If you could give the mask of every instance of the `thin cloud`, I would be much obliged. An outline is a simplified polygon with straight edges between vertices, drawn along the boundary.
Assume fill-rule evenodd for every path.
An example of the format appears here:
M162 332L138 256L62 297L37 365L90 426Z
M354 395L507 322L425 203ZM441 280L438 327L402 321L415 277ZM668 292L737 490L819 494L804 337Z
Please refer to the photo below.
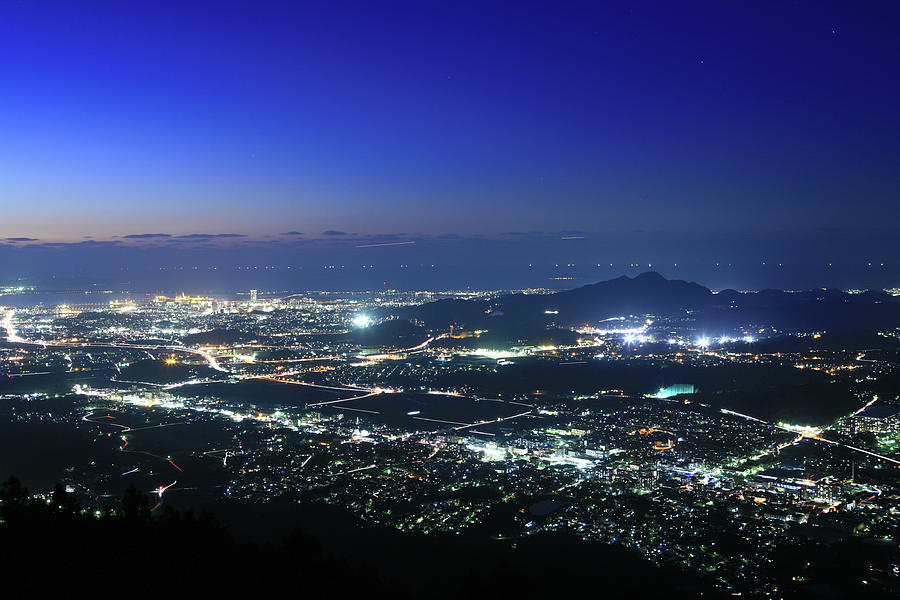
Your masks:
M177 239L192 239L201 240L219 238L243 238L248 237L244 234L228 233L211 234L201 233L195 233L193 234L189 234L176 236Z
M122 242L117 240L106 241L90 240L78 242L45 242L37 246L60 248L94 247L104 247L121 245Z
M28 242L39 241L39 240L35 238L23 237L7 237L9 238L5 238L4 237L5 241L16 242Z
M282 234L282 235L295 236L299 236L303 235L303 233L298 231L290 231Z
M347 232L336 230L326 230L322 232L322 235L329 236L343 236L347 235Z
M131 234L123 236L123 238L128 239L142 239L165 238L169 238L172 236L170 234L162 233L146 233L144 234Z

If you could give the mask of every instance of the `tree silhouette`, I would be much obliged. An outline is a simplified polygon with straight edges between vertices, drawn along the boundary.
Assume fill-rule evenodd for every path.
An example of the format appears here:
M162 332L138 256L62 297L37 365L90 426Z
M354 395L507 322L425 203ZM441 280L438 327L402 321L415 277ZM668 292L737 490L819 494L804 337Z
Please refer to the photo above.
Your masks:
M148 496L140 491L132 484L126 489L122 502L122 506L123 514L126 519L135 520L145 520L149 519L151 514Z
M13 520L23 512L26 508L28 496L28 492L26 488L22 486L21 481L17 478L12 476L0 486L0 519L7 521Z

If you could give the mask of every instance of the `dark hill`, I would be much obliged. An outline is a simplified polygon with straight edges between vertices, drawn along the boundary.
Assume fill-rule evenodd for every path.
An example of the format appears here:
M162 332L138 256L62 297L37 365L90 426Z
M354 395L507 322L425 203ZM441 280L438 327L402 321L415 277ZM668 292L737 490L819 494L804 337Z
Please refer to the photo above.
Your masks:
M716 296L708 289L698 284L677 280L668 280L653 271L630 278L626 276L549 295L511 294L491 301L473 300L444 300L412 308L404 316L421 320L431 327L447 327L452 324L463 325L467 327L496 326L498 319L516 323L576 325L594 322L613 316L651 314L674 314L689 309L712 307Z
M40 590L53 596L106 589L122 590L129 596L140 597L174 589L187 596L219 597L376 598L407 599L495 598L540 599L552 597L587 597L597 584L582 575L587 572L603 583L603 598L657 598L663 590L669 598L691 598L702 592L718 598L709 580L653 565L634 551L580 540L570 534L540 535L521 540L516 548L487 538L422 536L398 531L346 526L347 518L328 520L341 532L337 535L325 527L331 551L326 552L320 539L287 527L304 508L292 501L289 512L279 511L280 522L273 524L282 540L263 543L238 543L210 512L180 512L168 507L152 512L150 499L132 487L118 503L97 515L82 510L76 498L59 484L48 501L30 497L15 477L0 485L0 558L4 567L5 590ZM242 521L254 522L271 509L231 503ZM329 513L317 510L319 520Z
M415 325L404 319L391 319L370 326L351 330L340 338L351 343L370 346L412 346L420 343L427 339L428 335L423 327Z
M214 330L205 331L184 336L183 341L184 345L189 346L220 346L252 341L253 336L240 331L225 329L212 329Z
M539 325L574 326L596 323L608 317L649 314L659 316L691 315L699 327L735 327L751 323L760 323L788 330L829 329L853 327L874 329L900 326L900 299L881 291L851 294L838 290L812 290L800 292L765 290L758 292L739 292L728 289L717 294L697 283L666 279L656 272L647 272L632 278L626 276L548 295L511 294L491 300L445 300L409 308L401 313L402 318L419 320L429 327L444 328L454 325L469 328L510 328Z

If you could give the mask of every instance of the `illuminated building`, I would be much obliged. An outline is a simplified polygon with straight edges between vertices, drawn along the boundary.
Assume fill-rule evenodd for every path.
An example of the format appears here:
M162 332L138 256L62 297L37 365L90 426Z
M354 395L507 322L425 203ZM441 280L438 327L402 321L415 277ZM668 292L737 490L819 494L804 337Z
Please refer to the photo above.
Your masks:
M682 394L694 394L695 389L693 384L674 384L670 386L661 388L654 396L654 397L663 399Z
M871 433L879 435L896 434L900 431L900 407L883 405L873 405L858 413L844 418L840 422L841 431L848 434Z

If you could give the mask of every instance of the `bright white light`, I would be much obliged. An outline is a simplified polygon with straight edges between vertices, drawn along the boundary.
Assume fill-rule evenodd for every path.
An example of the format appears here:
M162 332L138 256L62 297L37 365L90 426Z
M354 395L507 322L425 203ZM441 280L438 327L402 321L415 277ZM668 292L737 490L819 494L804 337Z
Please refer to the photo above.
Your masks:
M754 337L750 335L747 335L743 337L743 341L747 343L752 343L755 341Z
M351 322L354 327L360 328L364 328L369 326L373 324L373 319L367 315L361 314L354 317Z
M710 339L707 337L700 337L696 342L697 346L704 349L709 347L710 343Z
M630 345L635 343L640 344L646 343L650 338L642 333L629 333L624 335L623 339L625 343Z

